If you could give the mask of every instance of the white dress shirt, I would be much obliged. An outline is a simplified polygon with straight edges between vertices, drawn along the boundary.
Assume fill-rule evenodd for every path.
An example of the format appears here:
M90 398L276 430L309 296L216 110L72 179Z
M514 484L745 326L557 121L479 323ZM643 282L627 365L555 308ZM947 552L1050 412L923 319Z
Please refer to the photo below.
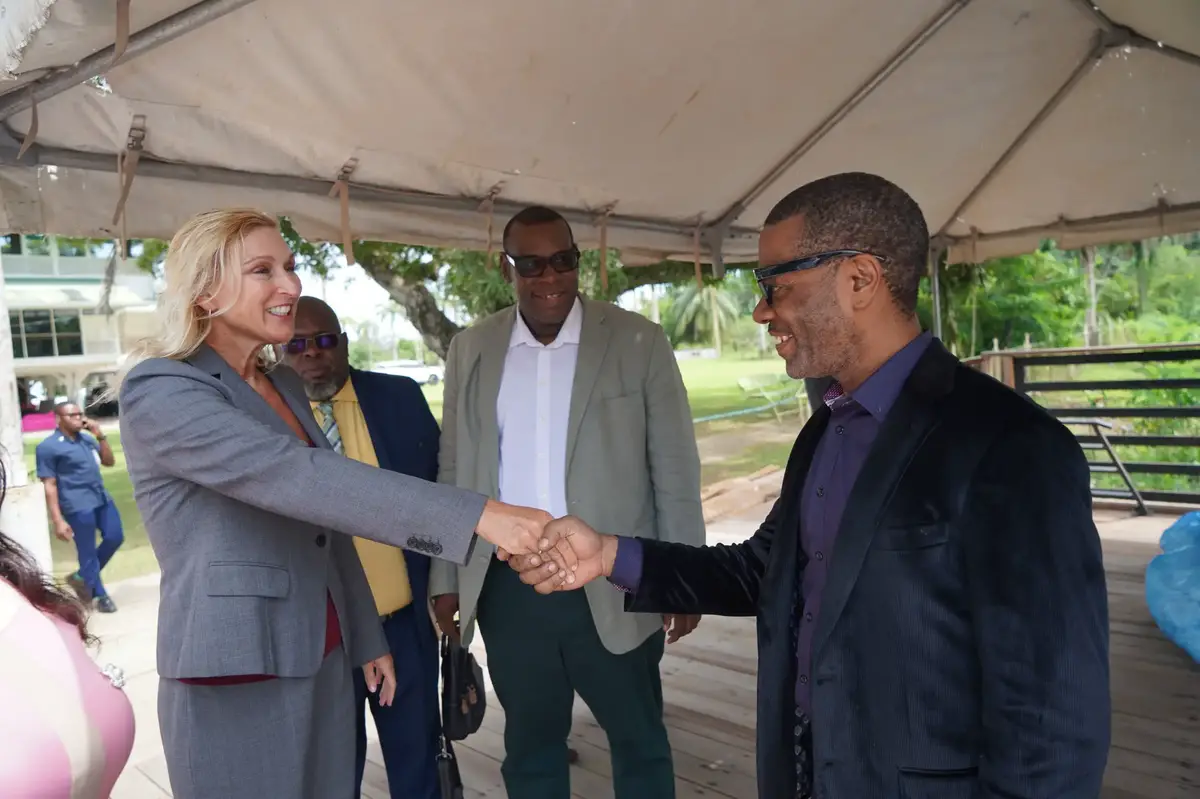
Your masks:
M577 298L556 339L548 345L541 344L533 335L518 311L507 351L497 403L497 416L499 431L499 499L503 502L542 509L557 517L567 515L566 478L566 450L569 412L582 324L582 304Z

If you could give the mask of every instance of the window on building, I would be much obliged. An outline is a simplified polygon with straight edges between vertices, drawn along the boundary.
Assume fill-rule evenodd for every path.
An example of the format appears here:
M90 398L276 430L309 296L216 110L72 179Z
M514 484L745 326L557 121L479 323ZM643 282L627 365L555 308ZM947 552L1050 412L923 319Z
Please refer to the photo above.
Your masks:
M51 254L51 243L49 237L42 234L24 235L24 249L26 254L30 255L47 256Z
M56 355L83 355L80 315L78 311L70 310L54 310L53 315L53 325L56 351Z
M113 245L112 240L84 238L75 238L58 236L56 240L59 255L69 257L107 257L112 253Z
M14 358L24 357L24 348L21 336L21 325L20 312L13 312L9 311L10 324L10 328Z
M10 329L12 337L14 358L52 357L83 354L80 312L76 310L28 309L10 312Z
M0 237L0 255L18 255L22 253L21 240L20 234L6 234Z
M59 256L76 257L88 256L88 248L89 241L85 238L78 238L58 237L57 242Z

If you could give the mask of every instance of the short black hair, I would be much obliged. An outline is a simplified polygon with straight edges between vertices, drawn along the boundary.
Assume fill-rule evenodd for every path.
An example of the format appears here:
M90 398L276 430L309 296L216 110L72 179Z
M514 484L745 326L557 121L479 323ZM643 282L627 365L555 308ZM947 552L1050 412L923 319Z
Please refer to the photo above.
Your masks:
M68 400L54 404L53 411L56 416L60 416L64 415L65 409L77 405L77 403Z
M502 248L507 252L507 243L512 230L516 225L527 226L535 226L556 223L560 223L566 228L573 246L575 242L573 232L567 220L558 212L548 207L535 205L524 208L512 217L505 226L502 236Z
M910 314L915 314L920 280L926 270L929 247L929 230L920 207L910 195L893 183L877 175L857 172L832 175L809 183L793 191L776 204L766 218L765 225L770 226L803 214L805 223L803 241L797 242L798 256L836 249L862 250L886 258L881 264L890 294L901 309Z

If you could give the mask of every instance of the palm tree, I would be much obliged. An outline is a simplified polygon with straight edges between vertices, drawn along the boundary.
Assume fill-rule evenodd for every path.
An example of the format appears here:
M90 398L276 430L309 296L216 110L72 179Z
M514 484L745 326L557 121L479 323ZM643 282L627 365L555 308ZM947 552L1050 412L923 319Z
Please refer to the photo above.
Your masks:
M697 340L708 338L719 354L721 350L721 327L737 318L738 310L735 300L718 286L699 286L694 283L689 283L674 294L667 313L667 329L673 341L686 339Z

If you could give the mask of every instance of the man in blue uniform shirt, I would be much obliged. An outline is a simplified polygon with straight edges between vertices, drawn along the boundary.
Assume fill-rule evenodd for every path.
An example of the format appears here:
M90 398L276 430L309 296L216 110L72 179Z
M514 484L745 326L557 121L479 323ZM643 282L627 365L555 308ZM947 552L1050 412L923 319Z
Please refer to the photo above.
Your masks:
M115 460L111 447L96 422L85 418L80 408L73 403L61 403L55 407L57 429L36 447L37 475L44 484L48 509L56 537L65 541L74 540L80 569L68 578L68 583L85 602L95 601L96 610L106 613L115 612L116 607L103 586L100 573L124 540L119 512L104 486L99 466L114 466ZM97 547L97 529L100 533L100 543Z

